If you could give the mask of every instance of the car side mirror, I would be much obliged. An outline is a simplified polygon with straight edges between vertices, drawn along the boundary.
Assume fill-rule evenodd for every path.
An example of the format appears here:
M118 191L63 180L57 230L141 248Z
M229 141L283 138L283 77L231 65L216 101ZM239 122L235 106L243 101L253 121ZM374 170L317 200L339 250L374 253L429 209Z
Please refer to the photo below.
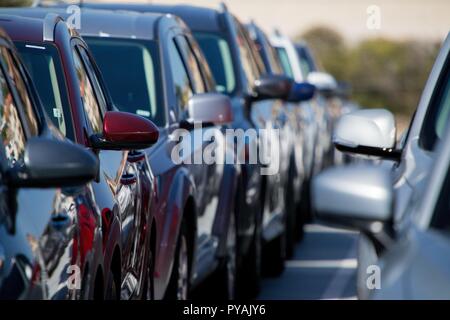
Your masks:
M336 167L325 170L314 178L312 184L312 202L314 211L318 218L342 226L359 230L371 236L385 230L389 226L392 219L394 197L393 184L390 169L383 166L365 165L352 165L350 166Z
M191 97L188 102L188 122L192 124L195 123L226 124L233 121L233 112L230 98L225 95L217 93L205 93L203 94L196 94Z
M314 72L309 73L307 77L307 81L315 86L319 92L328 98L333 96L336 92L338 85L334 77L328 73L316 71L312 71Z
M86 183L94 179L98 175L99 167L99 162L97 157L90 151L78 145L64 141L35 137L28 140L25 150L24 157L24 165L15 167L6 172L7 181L10 186L14 188L30 187L35 188L52 188L76 186Z
M290 102L300 102L307 101L313 98L314 94L315 94L316 88L315 86L307 82L300 82L302 83L295 82L292 86L290 94L287 100Z
M144 149L149 147L156 143L159 137L159 131L156 125L148 119L131 113L116 111L108 111L105 115L103 123L103 130L102 134L95 134L90 137L92 147L95 149L112 150L129 150Z
M254 89L255 95L252 99L256 101L270 99L281 99L285 100L289 98L293 84L293 80L287 76L281 75L265 75L255 81L254 85Z
M341 151L366 155L383 157L387 159L398 160L401 155L401 151L395 149L396 141L396 131L395 120L393 114L387 110L383 109L365 109L356 111L343 115L337 122L333 137L333 141L337 149Z

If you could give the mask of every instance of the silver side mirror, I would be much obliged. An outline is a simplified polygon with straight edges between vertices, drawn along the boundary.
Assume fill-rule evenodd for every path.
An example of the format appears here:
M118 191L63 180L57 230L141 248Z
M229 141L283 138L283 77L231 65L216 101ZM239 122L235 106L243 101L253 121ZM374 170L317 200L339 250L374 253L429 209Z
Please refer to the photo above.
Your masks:
M366 155L378 156L386 158L397 159L400 155L400 151L395 150L396 140L396 132L395 119L392 113L384 109L365 109L356 111L343 115L337 122L333 137L333 141L337 149L341 151L361 154Z

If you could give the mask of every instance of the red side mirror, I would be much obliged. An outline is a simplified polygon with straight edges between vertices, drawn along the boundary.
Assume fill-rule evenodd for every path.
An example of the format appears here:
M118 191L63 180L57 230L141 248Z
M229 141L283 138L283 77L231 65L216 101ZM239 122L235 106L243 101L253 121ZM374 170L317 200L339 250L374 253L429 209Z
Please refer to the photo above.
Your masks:
M94 148L119 150L123 149L127 150L134 149L142 149L147 148L157 142L159 135L159 131L156 125L149 120L143 117L129 113L114 111L109 111L105 114L103 126L103 134L100 138L97 134L91 140Z

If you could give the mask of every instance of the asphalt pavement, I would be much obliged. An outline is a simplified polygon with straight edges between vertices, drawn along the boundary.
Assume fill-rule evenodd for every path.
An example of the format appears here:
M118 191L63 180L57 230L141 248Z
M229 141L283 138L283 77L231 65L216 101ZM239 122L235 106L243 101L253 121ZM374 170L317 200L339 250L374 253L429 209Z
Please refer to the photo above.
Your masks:
M331 228L316 224L305 225L305 234L303 240L297 245L292 259L287 261L285 270L280 277L272 278L267 278L262 281L262 289L258 298L271 300L284 299L290 300L305 299L356 299L356 272L357 262L356 257L358 233L340 229Z

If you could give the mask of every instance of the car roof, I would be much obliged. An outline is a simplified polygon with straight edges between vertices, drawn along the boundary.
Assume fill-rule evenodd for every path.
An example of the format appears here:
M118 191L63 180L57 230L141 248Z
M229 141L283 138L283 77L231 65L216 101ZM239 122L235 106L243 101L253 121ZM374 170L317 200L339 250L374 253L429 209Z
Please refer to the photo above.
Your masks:
M8 14L4 14L0 10L0 23L2 27L13 40L26 41L39 42L43 42L45 37L44 34L44 29L50 25L44 26L44 20L32 18L16 16Z
M155 25L162 14L140 14L136 12L123 12L107 10L102 10L82 9L81 15L80 28L79 32L86 36L111 36L123 38L127 38L151 40L155 38ZM55 13L67 19L73 14L66 11L66 9L59 7L39 8L3 9L0 10L0 14L5 13L18 15L37 18L44 18L50 13Z
M5 30L1 27L0 28L0 39L1 39L7 43L9 47L10 46L14 46L13 45L9 36ZM0 19L1 21L1 16Z
M107 4L101 3L83 3L84 7L89 8L113 10L125 10L141 12L163 13L172 14L177 16L184 20L191 30L196 31L219 31L224 28L220 17L223 12L215 9L189 5L166 5L144 4L129 4L111 3Z

